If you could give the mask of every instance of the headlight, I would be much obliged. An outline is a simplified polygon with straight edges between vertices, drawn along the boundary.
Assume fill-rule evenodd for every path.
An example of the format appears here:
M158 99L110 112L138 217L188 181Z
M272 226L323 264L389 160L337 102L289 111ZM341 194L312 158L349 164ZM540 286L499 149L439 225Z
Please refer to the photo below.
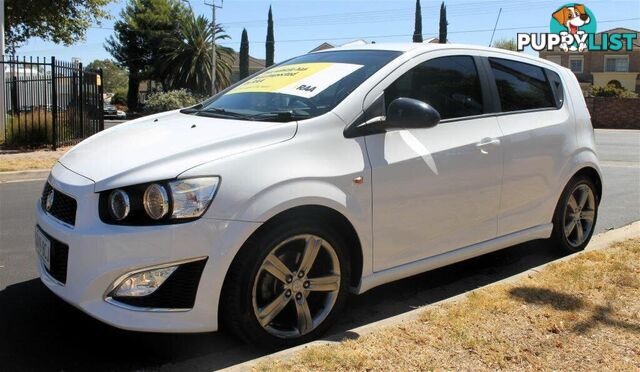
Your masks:
M144 208L148 216L155 220L159 220L167 214L169 210L169 198L166 191L164 187L156 183L149 185L144 193L143 202Z
M173 200L172 218L196 218L202 215L208 207L212 200L218 185L219 178L197 178L180 180L174 181L169 183Z
M177 223L190 221L201 217L212 202L220 182L220 177L203 177L163 181L126 187L101 193L100 198L100 217L104 223L127 225L147 225Z
M112 191L109 195L109 211L113 219L117 221L120 221L127 217L130 211L130 201L127 193L122 190L118 189Z

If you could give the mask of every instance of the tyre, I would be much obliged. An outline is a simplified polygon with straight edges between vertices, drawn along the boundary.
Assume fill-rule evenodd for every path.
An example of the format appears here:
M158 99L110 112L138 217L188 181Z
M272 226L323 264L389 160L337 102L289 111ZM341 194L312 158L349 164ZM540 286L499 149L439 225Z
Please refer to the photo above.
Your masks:
M329 224L315 221L307 216L280 223L272 223L264 230L251 237L245 244L231 266L224 287L221 301L223 326L243 340L264 348L273 349L292 346L310 341L320 336L335 320L347 298L350 272L345 241L339 232Z
M577 176L570 181L565 188L562 194L555 211L553 221L554 228L550 239L554 245L561 253L566 254L574 253L583 250L589 242L592 236L597 219L599 200L595 185L590 179L583 176Z

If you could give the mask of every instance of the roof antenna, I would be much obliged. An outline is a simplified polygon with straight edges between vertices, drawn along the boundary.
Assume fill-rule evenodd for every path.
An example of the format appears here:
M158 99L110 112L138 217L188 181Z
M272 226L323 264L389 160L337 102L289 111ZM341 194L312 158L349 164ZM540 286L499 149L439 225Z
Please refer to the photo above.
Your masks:
M494 28L492 33L491 38L489 45L490 48L492 45L492 43L495 33L500 17L502 9L501 7L499 10L499 11Z

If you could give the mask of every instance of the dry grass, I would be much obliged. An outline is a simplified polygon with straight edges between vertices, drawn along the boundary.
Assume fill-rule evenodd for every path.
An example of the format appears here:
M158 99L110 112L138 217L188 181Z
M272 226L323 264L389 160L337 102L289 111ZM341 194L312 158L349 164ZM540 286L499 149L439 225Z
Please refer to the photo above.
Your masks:
M640 370L640 239L616 244L605 250L588 252L570 260L552 264L540 273L509 284L497 285L474 292L463 300L432 307L423 312L419 320L388 328L358 339L345 341L337 345L314 347L302 351L285 361L273 361L258 365L257 369L266 371L295 369L300 370L493 370L497 369L520 370Z
M4 154L0 154L0 171L15 171L35 169L51 169L58 159L70 148L66 148L61 148L55 151L49 150L40 150L24 152Z

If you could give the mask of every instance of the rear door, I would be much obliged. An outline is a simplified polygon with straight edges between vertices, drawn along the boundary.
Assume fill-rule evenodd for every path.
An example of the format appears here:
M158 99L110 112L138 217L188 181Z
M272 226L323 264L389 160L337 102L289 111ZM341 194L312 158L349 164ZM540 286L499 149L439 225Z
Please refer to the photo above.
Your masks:
M502 144L504 155L504 173L498 225L498 237L550 222L557 200L557 187L561 170L574 147L573 118L569 105L564 102L564 88L558 74L534 62L525 59L489 57L486 61L499 98L501 113L496 117L503 135Z
M444 253L459 248L495 238L502 172L501 133L495 117L487 114L488 98L483 91L482 76L477 65L478 59L468 55L453 55L449 52L440 57L434 52L424 57L414 66L381 82L384 90L378 101L385 108L394 98L409 97L429 103L441 113L442 122L434 128L396 130L365 137L372 170L374 258L374 270L378 271Z

